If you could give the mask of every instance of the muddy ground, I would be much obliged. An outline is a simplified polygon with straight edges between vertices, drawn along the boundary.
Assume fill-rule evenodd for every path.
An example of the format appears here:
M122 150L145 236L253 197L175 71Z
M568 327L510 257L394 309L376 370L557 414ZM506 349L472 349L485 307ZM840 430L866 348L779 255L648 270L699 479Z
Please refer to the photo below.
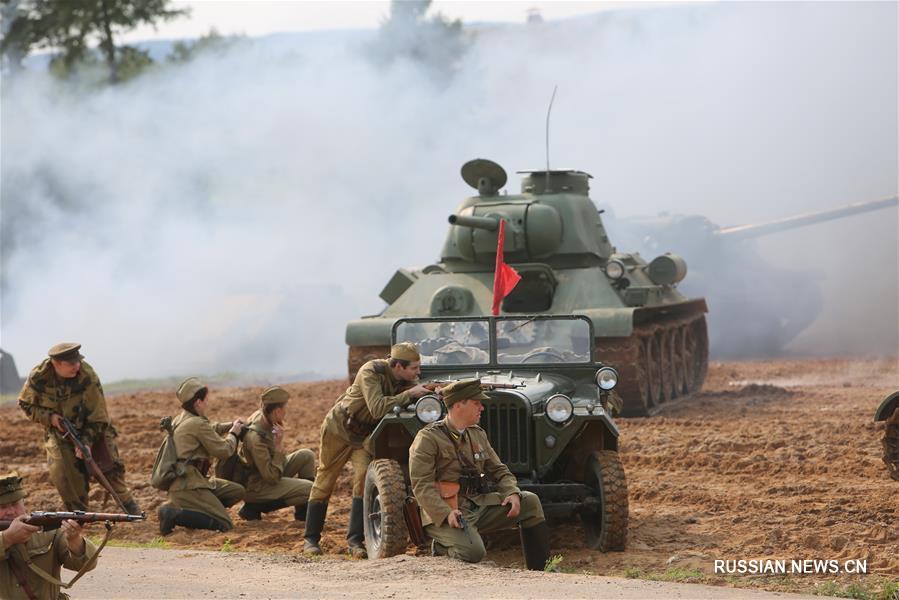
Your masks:
M882 425L873 422L873 412L884 396L899 388L899 359L872 360L790 360L755 362L712 362L704 391L668 407L655 417L621 421L621 450L630 493L630 527L627 552L603 554L582 548L580 527L574 523L553 526L553 552L563 557L560 567L569 572L671 579L776 590L809 592L824 586L878 585L899 579L899 484L889 479L880 458ZM120 435L120 449L128 467L127 479L150 517L147 523L117 526L115 540L145 544L159 537L155 509L166 497L146 483L159 442L158 419L177 410L173 391L118 395L109 399L110 412ZM291 521L291 511L269 514L263 522L241 522L232 508L236 529L224 534L178 529L165 540L173 547L300 554L302 547L302 525ZM0 407L0 462L24 475L31 493L27 500L30 510L63 508L47 479L41 429L28 421L13 403ZM288 446L317 448L319 422L346 385L344 381L286 384L293 396L288 413ZM714 575L714 559L804 559L867 560L868 574L794 574L766 576ZM332 503L322 548L335 557L344 557L350 486L347 467ZM227 420L252 413L261 388L214 389L212 419ZM522 558L512 539L497 538L488 557L502 567L521 567ZM104 509L102 488L93 487L94 510Z

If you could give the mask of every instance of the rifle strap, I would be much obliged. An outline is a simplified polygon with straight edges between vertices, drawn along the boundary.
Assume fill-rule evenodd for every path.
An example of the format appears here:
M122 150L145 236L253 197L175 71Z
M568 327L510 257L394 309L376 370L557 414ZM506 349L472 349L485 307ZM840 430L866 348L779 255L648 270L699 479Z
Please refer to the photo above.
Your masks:
M10 568L14 575L19 585L29 600L38 600L38 598L28 582L25 574L18 563L15 552L11 551L8 554L8 561Z
M67 583L60 580L47 573L26 557L25 561L29 569L46 581L52 584L57 585L65 589L69 589L95 564L97 559L107 542L113 525L108 520L105 524L106 531L100 545L97 550L83 565L74 577ZM87 547L84 551L87 552Z

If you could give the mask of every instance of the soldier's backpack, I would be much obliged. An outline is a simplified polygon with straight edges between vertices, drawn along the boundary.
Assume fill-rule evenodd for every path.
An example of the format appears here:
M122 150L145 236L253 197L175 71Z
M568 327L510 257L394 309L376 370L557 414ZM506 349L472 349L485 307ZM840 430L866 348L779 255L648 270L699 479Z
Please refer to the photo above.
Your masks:
M184 464L178 458L173 436L174 430L171 416L166 416L160 422L160 430L167 432L158 450L151 472L150 483L154 488L167 492L174 480L184 472Z

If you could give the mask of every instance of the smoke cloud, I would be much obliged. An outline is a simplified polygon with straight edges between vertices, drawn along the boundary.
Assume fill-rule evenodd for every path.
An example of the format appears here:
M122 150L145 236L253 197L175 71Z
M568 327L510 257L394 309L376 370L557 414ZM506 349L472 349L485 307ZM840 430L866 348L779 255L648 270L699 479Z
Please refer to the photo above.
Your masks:
M544 166L544 118L553 85L559 86L551 124L551 166L579 168L594 175L591 197L610 212L610 235L623 252L630 218L661 214L698 214L721 226L758 222L897 194L897 7L896 3L732 3L622 11L539 25L478 28L454 78L438 80L421 65L406 60L376 67L366 56L366 45L377 33L271 36L239 43L220 55L205 55L181 67L164 68L120 86L87 92L65 88L37 70L3 83L2 110L2 347L14 354L21 370L36 362L59 340L75 340L104 379L236 371L345 373L345 321L382 309L378 293L397 267L436 262L445 233L446 217L470 191L458 175L461 164L475 156L497 160L509 171ZM820 315L782 351L797 354L898 354L897 210L886 210L750 241L747 251L764 263L734 261L743 282L778 282L754 301L766 310L805 302L797 288L809 278L821 287ZM714 289L688 291L710 296L711 325L747 316L715 312ZM675 240L664 248L694 260ZM507 189L516 194L519 185L512 174ZM793 279L768 268L799 272Z

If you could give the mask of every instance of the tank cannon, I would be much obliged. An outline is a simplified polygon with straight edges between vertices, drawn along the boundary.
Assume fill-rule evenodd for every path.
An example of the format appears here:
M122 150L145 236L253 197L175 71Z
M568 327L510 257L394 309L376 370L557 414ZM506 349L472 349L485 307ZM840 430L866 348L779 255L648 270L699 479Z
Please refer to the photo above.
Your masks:
M498 194L508 179L504 169L490 160L476 159L462 166L462 177L478 194L465 199L453 215L438 262L420 269L399 268L379 295L388 305L380 314L348 323L345 339L349 347L348 368L351 379L365 361L386 355L393 324L403 317L445 317L490 315L498 224L501 218L506 224L504 257L521 274L521 281L502 304L502 313L513 315L582 315L593 321L595 359L617 366L620 376L617 390L623 401L623 416L648 415L668 400L701 389L707 371L708 349L704 299L684 296L677 287L687 274L686 260L667 252L648 262L637 253L621 252L611 243L600 213L588 194L590 174L573 169L521 171L521 191L517 194Z

